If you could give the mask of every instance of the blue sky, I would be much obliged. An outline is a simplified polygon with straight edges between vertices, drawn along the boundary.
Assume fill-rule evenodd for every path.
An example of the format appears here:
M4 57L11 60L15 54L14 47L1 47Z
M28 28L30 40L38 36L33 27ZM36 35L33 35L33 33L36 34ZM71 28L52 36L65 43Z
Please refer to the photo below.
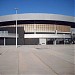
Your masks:
M4 15L15 14L15 12L14 8L19 8L18 12L19 14L24 13L46 13L55 14L59 14L71 16L75 16L74 12L75 12L74 8L75 6L74 7L75 0L0 0L0 16Z

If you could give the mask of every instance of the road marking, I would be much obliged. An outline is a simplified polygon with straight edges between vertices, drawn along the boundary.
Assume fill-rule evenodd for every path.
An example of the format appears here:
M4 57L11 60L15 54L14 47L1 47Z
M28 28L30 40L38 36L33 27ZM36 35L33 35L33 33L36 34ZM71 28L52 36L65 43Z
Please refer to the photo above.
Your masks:
M9 50L4 50L4 51L0 53L1 56L7 52Z
M56 74L59 75L55 70L54 71L52 67L51 69L51 66L47 64L37 55L33 52L32 52L40 61L50 69Z

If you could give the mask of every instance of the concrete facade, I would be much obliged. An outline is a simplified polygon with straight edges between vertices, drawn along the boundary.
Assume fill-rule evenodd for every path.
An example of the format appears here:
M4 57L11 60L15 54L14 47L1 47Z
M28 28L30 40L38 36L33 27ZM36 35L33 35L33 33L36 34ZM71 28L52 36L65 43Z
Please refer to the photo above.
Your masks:
M0 42L1 40L0 45L3 45L5 43L7 45L15 45L15 35L16 31L15 26L16 22L15 22L17 18L17 20L18 26L17 24L18 32L17 36L18 38L18 45L33 45L37 44L36 45L40 44L41 41L38 40L41 40L39 39L46 39L46 43L44 44L68 44L75 43L75 32L74 34L75 30L74 32L75 28L75 23L74 19L75 17L69 16L59 15L55 14L51 14L37 13L29 13L25 14L19 14L15 15L17 14L12 15L0 16ZM2 32L8 32L7 36L5 33L4 33ZM44 41L42 40L42 41L43 43ZM13 42L10 42L11 41Z

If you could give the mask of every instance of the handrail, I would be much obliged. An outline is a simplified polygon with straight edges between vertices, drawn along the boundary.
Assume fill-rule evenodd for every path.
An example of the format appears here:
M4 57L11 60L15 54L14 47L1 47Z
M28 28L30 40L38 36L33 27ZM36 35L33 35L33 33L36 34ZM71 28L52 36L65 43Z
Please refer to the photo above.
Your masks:
M16 35L15 33L10 33L6 34L4 33L0 33L0 37L12 37L13 38L14 37L15 39ZM18 35L17 36L18 38Z

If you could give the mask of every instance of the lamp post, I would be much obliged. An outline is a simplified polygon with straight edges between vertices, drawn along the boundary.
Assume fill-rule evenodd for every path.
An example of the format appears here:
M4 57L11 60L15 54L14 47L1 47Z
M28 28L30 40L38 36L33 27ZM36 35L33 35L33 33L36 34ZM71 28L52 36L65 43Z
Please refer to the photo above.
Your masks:
M16 12L16 49L17 47L17 12L18 8L15 8Z
M55 35L57 35L57 33L56 22L54 26L55 31ZM56 45L57 41L56 37L54 40L54 45Z

